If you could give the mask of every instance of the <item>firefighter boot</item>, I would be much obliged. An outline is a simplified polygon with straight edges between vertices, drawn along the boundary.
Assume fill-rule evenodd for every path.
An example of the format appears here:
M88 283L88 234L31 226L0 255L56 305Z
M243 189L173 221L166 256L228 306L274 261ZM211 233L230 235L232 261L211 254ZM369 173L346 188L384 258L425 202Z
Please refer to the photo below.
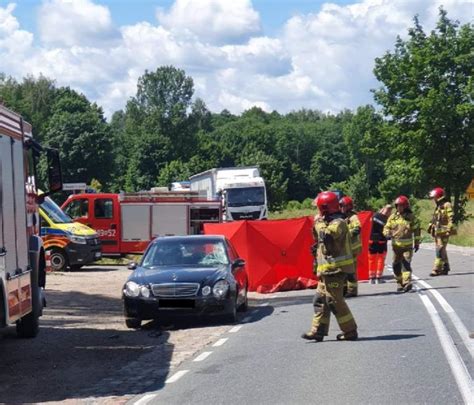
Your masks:
M412 288L413 287L411 279L411 272L409 271L403 271L402 274L402 279L403 291L405 292L409 292Z
M357 330L354 330L354 331L343 333L337 335L336 338L339 341L354 341L358 339L358 335Z
M312 329L312 330L301 335L301 339L302 338L306 340L312 340L318 342L319 342L323 341L324 337L324 336L318 333L317 332L317 331Z
M441 272L442 275L448 275L448 274L450 270L450 268L449 263L445 262L443 265L443 268Z

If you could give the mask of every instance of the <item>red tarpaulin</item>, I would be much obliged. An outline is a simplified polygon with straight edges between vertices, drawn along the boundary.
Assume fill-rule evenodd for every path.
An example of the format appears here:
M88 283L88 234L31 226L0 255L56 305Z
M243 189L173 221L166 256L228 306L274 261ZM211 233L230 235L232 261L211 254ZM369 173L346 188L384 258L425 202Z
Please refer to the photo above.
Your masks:
M253 221L240 221L218 224L204 224L204 234L213 234L224 235L231 241L241 257L246 260L250 291L265 292L272 292L315 287L317 282L313 273L313 257L310 252L310 248L313 243L312 229L313 223L312 217L283 220ZM358 259L358 275L361 280L368 278L368 264L367 249L370 227L371 212L363 212L359 214L362 225L362 232L363 252Z

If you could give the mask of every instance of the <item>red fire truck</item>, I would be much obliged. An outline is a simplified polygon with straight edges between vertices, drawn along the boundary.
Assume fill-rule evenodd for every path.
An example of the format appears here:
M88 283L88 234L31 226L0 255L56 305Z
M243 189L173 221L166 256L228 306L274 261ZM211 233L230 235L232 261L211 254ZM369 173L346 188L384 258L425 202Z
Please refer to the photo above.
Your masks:
M58 151L43 148L32 139L32 127L18 115L0 105L0 328L16 323L17 334L21 337L35 337L39 329L39 318L42 314L43 302L42 290L45 286L46 266L45 251L40 234L40 222L38 212L38 206L48 194L62 189L62 182ZM49 191L40 197L37 193L35 175L36 163L42 154L47 159L48 167Z
M220 222L221 214L221 201L210 201L199 196L198 192L193 192L188 190L178 191L170 191L165 188L156 188L149 192L110 194L110 193L71 194L61 208L76 221L87 225L95 229L101 240L103 255L120 255L130 253L142 253L146 248L151 240L158 236L197 234L201 233L205 222Z

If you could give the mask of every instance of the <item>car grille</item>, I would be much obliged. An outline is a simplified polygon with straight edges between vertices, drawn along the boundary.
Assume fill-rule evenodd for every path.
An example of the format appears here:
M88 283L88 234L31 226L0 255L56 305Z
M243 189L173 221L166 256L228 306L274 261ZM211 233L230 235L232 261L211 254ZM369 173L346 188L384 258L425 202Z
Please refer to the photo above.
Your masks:
M254 211L252 212L233 212L232 214L232 218L235 220L254 219L258 219L260 216L260 211Z
M100 241L99 238L91 238L87 239L87 241L88 246L89 245L94 246L100 245Z
M164 283L160 284L154 284L151 286L152 288L153 295L157 297L185 297L196 296L200 286L199 283Z

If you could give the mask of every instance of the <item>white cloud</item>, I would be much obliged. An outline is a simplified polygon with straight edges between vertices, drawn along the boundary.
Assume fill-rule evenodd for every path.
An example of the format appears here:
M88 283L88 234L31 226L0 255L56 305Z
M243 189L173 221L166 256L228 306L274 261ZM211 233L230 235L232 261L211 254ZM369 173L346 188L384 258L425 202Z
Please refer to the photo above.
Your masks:
M186 35L193 34L203 42L222 44L240 42L249 38L260 31L260 22L258 13L253 9L250 0L201 0L197 1L193 0L176 0L168 13L162 9L158 9L157 16L159 23L167 30Z
M4 8L0 7L0 59L3 72L7 73L11 71L17 72L19 66L25 66L22 62L25 58L33 43L33 34L27 31L20 29L20 24L13 14L17 5L10 3Z
M140 22L115 29L109 9L96 0L44 0L39 15L40 41L34 42L32 34L22 29L16 17L14 3L0 9L0 71L20 78L28 73L43 74L56 80L58 85L66 85L85 92L90 99L99 103L109 116L116 110L124 107L128 98L134 95L138 78L146 70L154 70L161 65L173 65L186 71L195 81L196 96L201 97L212 111L227 109L236 114L256 104L267 111L276 110L282 112L303 108L312 108L333 112L373 102L370 89L378 86L372 72L375 57L383 55L386 50L393 49L397 35L406 36L407 30L413 23L413 16L417 13L426 33L435 27L441 0L366 0L344 6L327 3L317 12L291 17L274 38L260 34L260 18L249 1L176 0L171 9L158 11L158 24ZM472 18L472 2L460 0L443 0L448 17L466 23Z
M97 4L90 0L45 0L42 5L39 11L39 28L42 42L46 44L60 46L75 46L82 45L97 46L100 41L108 41L115 37L115 31L113 27L111 15L108 8Z

